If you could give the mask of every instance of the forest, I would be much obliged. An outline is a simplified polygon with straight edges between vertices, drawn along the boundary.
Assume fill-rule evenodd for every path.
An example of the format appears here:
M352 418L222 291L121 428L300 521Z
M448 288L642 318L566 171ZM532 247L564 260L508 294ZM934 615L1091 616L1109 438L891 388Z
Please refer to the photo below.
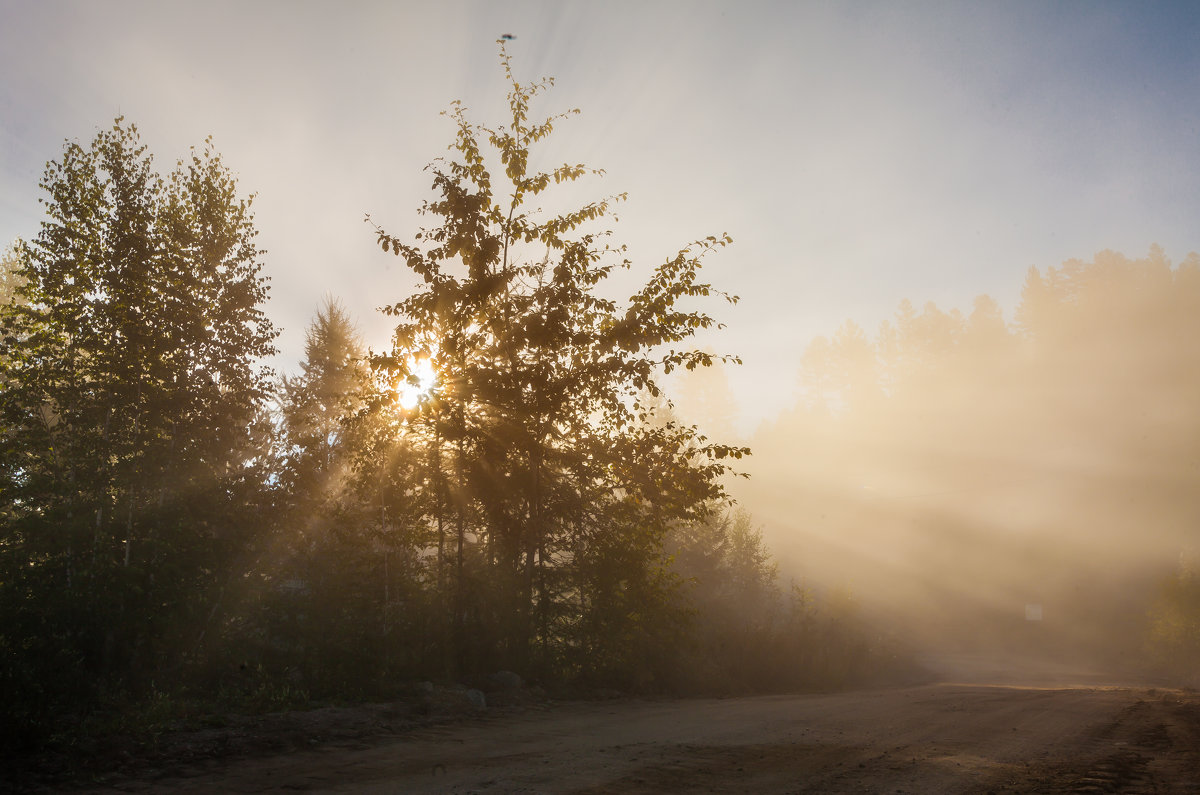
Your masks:
M1156 245L1141 259L1110 251L1045 269L1029 268L1011 322L992 298L980 295L968 313L904 301L873 335L852 320L807 345L800 370L801 400L754 435L755 474L739 495L774 532L769 539L782 564L819 559L825 579L852 582L865 605L920 646L999 652L1017 649L1124 671L1152 672L1196 684L1200 579L1196 556L1200 382L1200 256L1194 253L1174 265Z
M161 174L134 124L119 118L86 144L70 140L42 176L44 223L6 251L0 270L0 688L4 751L18 754L85 733L128 729L130 715L176 718L214 709L263 711L396 697L421 680L479 686L500 671L560 692L736 693L845 687L913 674L908 652L923 644L995 639L1159 665L1185 677L1200 645L1200 571L1194 566L1200 390L1200 257L1173 266L1157 248L1138 261L1110 252L1029 274L1013 322L986 296L968 314L906 303L873 337L852 321L806 347L797 405L744 442L727 430L727 417L691 417L671 400L674 386L738 365L738 357L695 345L697 334L721 328L719 307L738 298L703 279L702 264L733 242L725 233L698 239L652 269L631 261L610 227L622 193L571 206L555 192L603 174L582 164L535 170L531 153L576 112L534 117L531 108L553 81L520 83L500 47L509 88L506 124L486 127L456 103L446 113L456 132L448 153L425 169L431 191L411 235L370 223L363 232L420 282L413 293L380 298L396 326L386 350L368 350L350 314L332 297L313 316L298 370L279 375L266 364L277 351L252 202L209 139ZM1036 639L1024 619L1031 604L1048 611ZM627 270L642 286L623 297L611 278Z
M209 709L270 710L394 696L422 680L475 685L503 670L544 686L684 693L841 685L862 679L893 654L836 605L799 586L785 587L751 515L734 507L727 488L748 448L708 437L675 415L662 376L737 360L687 346L697 331L719 326L705 302L737 300L701 279L702 261L732 242L726 234L700 239L641 276L645 285L623 301L605 289L611 273L635 268L604 226L620 194L549 214L536 205L555 202L553 188L601 173L578 164L531 171L529 153L574 111L530 121L530 104L552 82L518 83L505 56L510 118L505 126L483 127L456 103L447 113L456 130L450 153L428 167L433 196L417 210L425 225L406 238L372 225L380 250L421 278L421 287L382 308L397 322L389 350L367 351L349 314L332 298L313 317L299 371L279 376L264 363L277 351L252 207L210 139L160 174L135 125L120 118L86 144L70 140L43 175L45 221L4 256L0 302L0 644L4 742L9 753L134 724L129 715L177 717Z

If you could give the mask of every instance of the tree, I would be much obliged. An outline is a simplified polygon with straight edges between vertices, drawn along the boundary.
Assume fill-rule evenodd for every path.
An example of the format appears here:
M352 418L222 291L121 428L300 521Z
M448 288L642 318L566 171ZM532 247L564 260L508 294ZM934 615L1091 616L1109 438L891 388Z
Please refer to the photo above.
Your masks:
M20 246L18 301L3 312L0 407L6 432L0 462L13 504L0 530L3 553L0 604L6 642L40 687L51 687L45 665L63 672L46 697L67 701L154 665L154 650L172 633L195 640L218 587L262 517L247 517L264 482L261 414L272 374L256 362L273 353L274 330L260 308L268 292L248 199L239 199L233 178L210 143L178 163L166 180L157 175L135 128L119 119L87 146L68 142L61 159L48 163L42 182L47 219L36 237Z
M395 435L394 417L366 405L372 382L364 344L345 309L331 298L321 307L306 333L305 357L298 375L281 379L279 388L281 460L278 562L265 583L263 601L268 604L262 636L271 639L264 647L285 648L289 656L285 663L302 673L310 692L344 693L352 681L363 687L397 671L415 673L418 644L395 642L423 633L405 625L421 619L412 597L419 601L421 567L414 552L420 544L410 536L407 498L417 485L411 473L411 453ZM401 602L407 608L403 615L396 614Z
M20 300L19 291L23 281L19 273L22 266L22 261L20 252L21 242L17 241L0 255L0 306L8 306Z
M777 582L777 568L763 542L761 530L755 527L749 514L743 509L732 511L716 507L705 519L677 527L668 538L673 554L673 569L684 579L687 604L692 611L690 641L696 646L695 661L680 675L689 676L703 684L705 679L730 687L752 687L767 684L771 677L766 672L767 667L785 662L772 646L782 614L782 597Z
M501 40L501 61L509 82L510 125L491 128L472 123L459 103L449 113L457 128L453 159L435 161L429 168L438 197L421 208L437 225L419 230L411 244L376 227L379 245L400 257L425 283L414 295L386 309L399 319L391 352L372 359L376 371L387 384L408 378L419 359L433 359L439 384L406 427L430 449L428 470L439 495L426 521L448 531L455 664L461 669L485 652L517 667L560 667L587 644L578 635L581 617L607 598L598 588L661 587L652 573L661 562L661 537L670 523L692 517L723 493L719 478L744 449L699 441L696 429L676 423L654 429L638 422L648 415L640 394L660 395L655 375L735 359L675 347L716 322L707 314L678 307L680 300L727 295L698 280L702 258L730 242L729 236L709 237L684 248L656 269L646 285L623 305L603 296L599 287L616 268L630 268L622 247L605 243L610 233L596 226L624 196L611 196L547 218L535 206L550 187L602 172L568 164L546 171L531 171L532 152L571 111L531 123L530 102L553 82L519 83ZM600 559L621 559L626 576L614 580L587 576L606 569ZM611 598L621 622L636 621L636 606Z
M20 249L22 243L18 240L0 255L0 316L14 311L16 307L25 303L25 299L20 295L20 288L24 285L24 280L19 273L23 265ZM2 366L0 366L0 389L3 388L5 378Z
M1195 659L1200 649L1200 574L1197 570L1195 555L1183 554L1177 569L1161 581L1158 594L1148 613L1149 625L1147 636L1147 650L1154 661L1166 670L1190 684L1196 681Z
M351 448L347 436L346 420L358 412L369 385L370 373L362 340L345 309L335 300L327 299L306 332L305 355L299 376L280 379L279 398L289 479L288 492L300 498L321 500L338 487L335 481L350 459Z
M713 438L731 439L736 437L735 424L739 411L737 402L731 390L727 371L720 361L714 361L713 366L682 371L676 380L673 399L682 415L690 422L694 423L707 435Z

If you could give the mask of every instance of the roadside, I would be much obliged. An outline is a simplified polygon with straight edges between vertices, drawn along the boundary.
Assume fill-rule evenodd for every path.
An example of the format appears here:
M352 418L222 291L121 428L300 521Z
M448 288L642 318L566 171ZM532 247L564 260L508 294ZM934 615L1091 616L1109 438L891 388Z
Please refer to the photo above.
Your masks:
M424 681L392 701L255 714L212 712L189 719L149 726L133 733L117 732L102 736L87 736L84 746L69 742L26 761L8 777L6 790L21 792L57 791L134 780L152 781L173 776L188 776L235 761L290 754L315 748L363 748L421 729L456 723L487 714L494 718L550 708L552 702L541 688L519 685L493 689L486 694L460 686L437 686Z

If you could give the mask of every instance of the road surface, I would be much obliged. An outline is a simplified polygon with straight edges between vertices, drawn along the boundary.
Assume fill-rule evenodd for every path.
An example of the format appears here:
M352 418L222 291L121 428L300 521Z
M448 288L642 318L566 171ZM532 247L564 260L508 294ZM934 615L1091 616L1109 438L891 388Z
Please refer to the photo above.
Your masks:
M95 791L162 793L310 791L368 793L799 793L1200 792L1200 696L1187 692L1096 682L1052 672L1030 685L947 682L910 687L827 694L660 701L619 701L559 704L515 714L483 716L394 736L324 745L284 754L197 764ZM958 664L958 672L970 668L979 680L980 665Z

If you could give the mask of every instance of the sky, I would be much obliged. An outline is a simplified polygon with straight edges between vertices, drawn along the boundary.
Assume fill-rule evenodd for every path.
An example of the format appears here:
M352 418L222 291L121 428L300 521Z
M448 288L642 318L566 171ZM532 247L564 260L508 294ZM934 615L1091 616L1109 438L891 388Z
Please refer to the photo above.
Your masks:
M607 173L586 187L588 199L628 191L613 236L630 247L636 280L692 240L727 231L735 243L706 262L713 285L740 296L737 306L709 306L726 328L697 342L745 360L729 377L740 411L737 426L746 433L795 402L799 359L808 342L851 318L871 330L905 299L968 311L975 295L991 294L1011 318L1026 272L1112 249L1136 258L1158 243L1175 263L1200 246L1200 9L1194 3L656 2L85 2L0 0L0 245L38 233L41 171L69 139L87 142L119 114L136 124L162 172L210 135L245 193L255 193L256 221L273 290L267 312L281 329L276 369L293 373L303 353L304 330L326 295L341 299L374 349L386 347L391 323L377 308L404 299L414 284L398 260L378 249L365 215L400 237L416 230L419 203L432 195L426 164L444 154L454 130L440 112L459 99L477 122L503 124L505 90L495 40L506 32L518 80L554 76L555 86L536 109L546 114L578 107L583 113L557 128L542 163L583 162Z

